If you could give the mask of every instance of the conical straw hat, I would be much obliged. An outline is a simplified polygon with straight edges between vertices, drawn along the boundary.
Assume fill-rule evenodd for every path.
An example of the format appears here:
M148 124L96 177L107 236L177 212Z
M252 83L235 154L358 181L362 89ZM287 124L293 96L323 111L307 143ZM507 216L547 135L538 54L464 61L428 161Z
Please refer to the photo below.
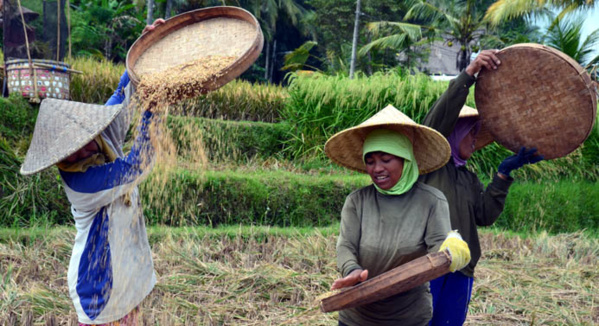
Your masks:
M488 145L494 141L494 139L488 128L483 124L481 119L481 127L476 137L475 150L479 150L484 147ZM480 119L479 115L477 110L471 107L464 105L459 114L459 118L475 117Z
M114 119L121 110L123 105L108 106L82 103L78 102L46 98L41 103L31 143L20 171L24 175L32 174L43 170L63 160L83 147L101 133Z
M325 152L330 159L340 165L361 172L367 172L362 156L363 145L366 137L370 132L376 129L387 129L399 132L409 138L413 145L414 154L421 174L429 173L445 165L449 161L451 151L449 144L443 135L431 128L416 123L390 104L376 114L359 125L342 131L332 136L325 144Z

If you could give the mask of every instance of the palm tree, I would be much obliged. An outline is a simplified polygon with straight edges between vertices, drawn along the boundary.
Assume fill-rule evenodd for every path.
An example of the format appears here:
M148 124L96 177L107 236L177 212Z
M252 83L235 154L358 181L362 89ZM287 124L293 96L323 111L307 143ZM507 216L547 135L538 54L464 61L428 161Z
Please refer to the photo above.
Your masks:
M541 13L549 7L555 7L563 11L556 17L561 20L567 13L578 10L590 9L597 5L597 2L593 0L498 0L488 8L485 18L492 26L496 26L504 21L523 16L527 16L532 14Z
M452 43L457 42L460 47L456 60L456 67L459 71L463 71L467 67L470 62L471 48L484 33L484 26L483 11L479 9L479 4L473 0L432 0L428 1L420 0L413 0L411 6L404 19L407 20L412 19L421 20L427 22L431 28L443 35L444 39Z
M599 56L593 57L593 52L599 43L599 29L592 32L583 40L582 37L582 29L584 21L580 15L568 16L561 19L556 19L557 23L548 29L544 43L547 45L559 50L572 58L582 65L591 64L599 60Z
M366 55L372 50L378 50L391 49L397 52L405 55L406 61L402 63L409 68L413 67L415 63L412 59L417 55L413 52L414 47L424 44L427 40L423 36L420 25L413 24L402 22L388 22L373 22L366 25L369 32L375 40L362 47L358 53L361 57Z

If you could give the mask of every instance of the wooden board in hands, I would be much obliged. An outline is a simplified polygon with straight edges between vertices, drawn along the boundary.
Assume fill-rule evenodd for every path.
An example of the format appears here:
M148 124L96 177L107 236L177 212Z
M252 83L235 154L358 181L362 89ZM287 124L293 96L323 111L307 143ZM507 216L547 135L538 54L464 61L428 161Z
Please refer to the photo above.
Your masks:
M331 312L355 307L375 302L406 291L414 288L436 278L448 273L451 262L450 254L445 251L430 254L413 260L409 262L352 287L347 288L336 294L321 300L320 307L323 312Z

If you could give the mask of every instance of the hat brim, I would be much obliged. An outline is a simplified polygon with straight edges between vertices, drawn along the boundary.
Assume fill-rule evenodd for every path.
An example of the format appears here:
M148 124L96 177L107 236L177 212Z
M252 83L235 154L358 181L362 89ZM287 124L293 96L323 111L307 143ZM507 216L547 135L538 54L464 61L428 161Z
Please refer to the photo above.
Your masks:
M478 118L481 122L481 128L476 136L475 151L480 150L494 141L494 138L490 131L482 121L477 110L471 107L464 105L462 109L459 114L459 118L465 118L474 117Z
M41 171L63 160L80 149L94 139L110 124L123 109L122 105L107 106L47 98L42 101L39 111L31 143L20 171L24 175L30 175Z
M364 141L369 133L376 129L387 129L398 132L408 137L412 143L414 153L420 174L424 174L429 173L445 165L449 160L451 151L448 143L444 136L432 128L417 124L405 116L407 120L395 123L375 122L368 123L368 120L362 124L342 131L332 136L325 144L325 152L329 158L337 164L356 171L366 173L366 167L363 161L362 153Z

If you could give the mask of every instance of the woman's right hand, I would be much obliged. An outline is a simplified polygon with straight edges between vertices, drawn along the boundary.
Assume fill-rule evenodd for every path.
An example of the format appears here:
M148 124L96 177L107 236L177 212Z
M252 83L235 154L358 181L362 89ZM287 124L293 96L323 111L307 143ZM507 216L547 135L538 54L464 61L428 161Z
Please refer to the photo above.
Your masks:
M368 277L368 270L356 269L346 276L346 277L335 280L330 290L334 290L352 286L360 282L365 282Z
M483 67L490 70L496 70L501 63L499 59L496 55L499 51L495 49L490 50L483 50L468 66L465 71L471 76L473 76L479 72Z

